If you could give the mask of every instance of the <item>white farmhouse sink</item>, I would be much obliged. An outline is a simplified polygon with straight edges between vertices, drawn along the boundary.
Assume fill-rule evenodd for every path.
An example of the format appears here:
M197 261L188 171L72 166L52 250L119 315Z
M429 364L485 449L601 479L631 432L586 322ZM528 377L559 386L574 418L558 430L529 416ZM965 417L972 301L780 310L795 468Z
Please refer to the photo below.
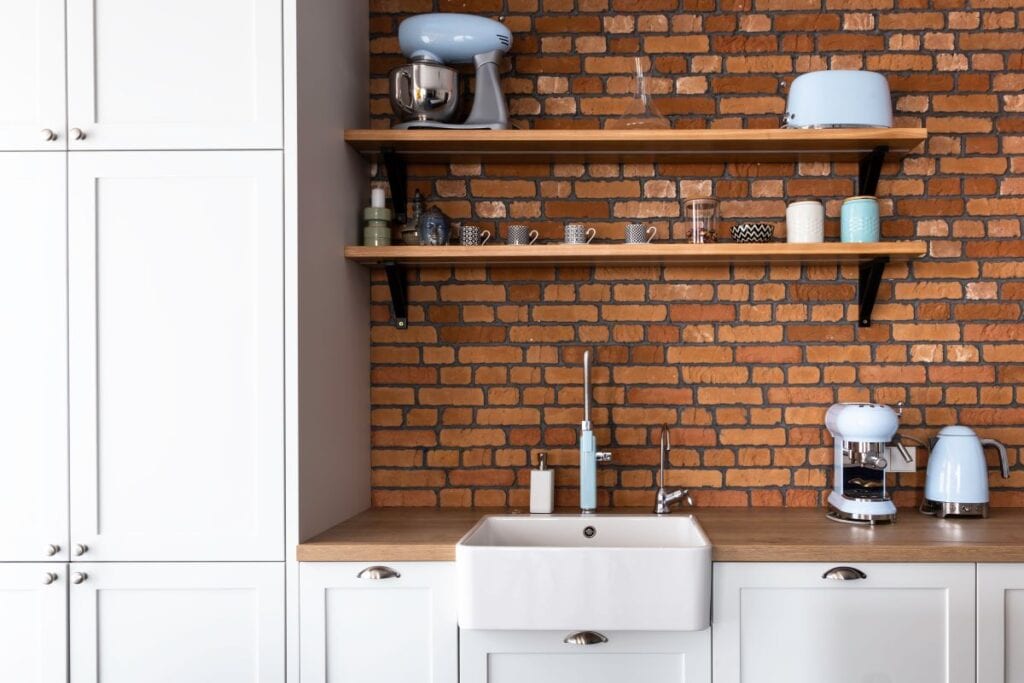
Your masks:
M689 631L708 628L710 621L711 543L693 516L677 514L663 517L640 515L518 515L484 517L456 546L459 626L470 629L559 630L563 629Z

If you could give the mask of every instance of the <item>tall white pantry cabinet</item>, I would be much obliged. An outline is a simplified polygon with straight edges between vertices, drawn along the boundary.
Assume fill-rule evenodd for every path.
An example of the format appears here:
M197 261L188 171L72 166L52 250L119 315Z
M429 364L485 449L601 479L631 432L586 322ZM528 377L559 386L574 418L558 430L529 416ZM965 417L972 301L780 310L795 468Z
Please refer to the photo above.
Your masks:
M340 258L341 246L356 241L367 169L343 143L342 130L367 125L367 5L327 0L0 0L0 556L0 680L24 683L275 682L298 679L298 592L294 545L368 505L368 338L366 276Z

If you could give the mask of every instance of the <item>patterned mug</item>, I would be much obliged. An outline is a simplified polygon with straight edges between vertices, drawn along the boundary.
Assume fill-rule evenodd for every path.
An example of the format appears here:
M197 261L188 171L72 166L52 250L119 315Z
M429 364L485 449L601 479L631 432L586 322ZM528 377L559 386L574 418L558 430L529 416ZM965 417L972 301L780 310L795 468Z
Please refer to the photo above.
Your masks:
M530 230L527 225L518 224L508 225L507 232L507 243L510 245L531 245L535 243L539 237L539 232L536 230Z
M460 229L460 243L464 246L482 246L489 240L491 233L486 230L481 230L478 226L470 225L463 225Z
M654 226L649 226L644 223L631 223L626 225L625 229L624 240L626 244L641 244L651 242L658 231Z
M583 224L571 223L565 225L564 232L564 244L588 244L593 240L596 235L596 230L593 228L586 228Z

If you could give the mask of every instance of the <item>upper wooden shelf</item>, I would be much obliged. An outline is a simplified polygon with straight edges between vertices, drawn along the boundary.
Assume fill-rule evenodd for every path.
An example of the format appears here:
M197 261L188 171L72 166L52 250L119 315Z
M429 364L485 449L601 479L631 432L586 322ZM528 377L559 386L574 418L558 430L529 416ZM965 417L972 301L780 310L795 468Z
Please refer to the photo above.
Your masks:
M603 243L584 245L549 244L526 246L489 245L473 247L453 246L399 246L379 247L347 246L344 250L345 259L370 266L397 264L428 266L496 265L513 266L556 265L704 265L774 263L778 264L825 263L865 263L876 260L905 261L926 255L926 244L922 241L896 241L859 244L834 242L811 244L770 243L764 244L719 243L698 245L675 243L657 243L633 245Z
M362 154L375 155L387 150L400 155L409 163L465 161L652 161L770 161L823 160L859 161L879 148L887 148L890 154L907 154L927 139L926 128L860 129L811 130L780 129L626 130L438 130L352 129L345 132L345 141Z

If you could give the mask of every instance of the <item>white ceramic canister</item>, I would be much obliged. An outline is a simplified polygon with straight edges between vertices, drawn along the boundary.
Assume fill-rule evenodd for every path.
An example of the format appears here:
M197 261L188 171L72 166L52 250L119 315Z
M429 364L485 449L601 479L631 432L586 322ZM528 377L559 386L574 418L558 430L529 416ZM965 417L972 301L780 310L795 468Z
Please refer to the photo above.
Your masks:
M820 201L815 200L792 202L786 209L787 237L787 243L819 243L824 241L824 207Z

